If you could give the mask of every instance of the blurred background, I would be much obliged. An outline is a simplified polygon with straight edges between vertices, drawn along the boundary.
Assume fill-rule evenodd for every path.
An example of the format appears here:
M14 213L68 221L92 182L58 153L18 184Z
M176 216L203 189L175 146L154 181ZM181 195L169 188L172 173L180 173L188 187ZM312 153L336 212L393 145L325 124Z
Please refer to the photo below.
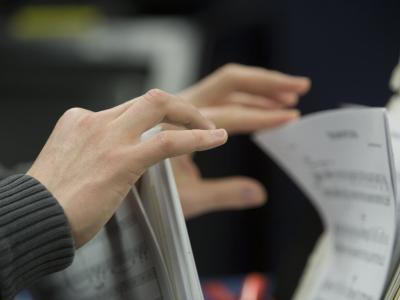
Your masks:
M309 76L313 79L312 91L302 99L299 106L303 114L336 107L343 103L354 103L376 106L384 106L390 95L388 84L391 72L399 58L400 40L400 2L396 0L341 0L329 1L307 0L300 1L288 0L188 0L40 1L0 1L0 172L5 173L23 169L35 158L60 115L69 107L78 106L96 110L111 106L138 95L150 88L157 87L172 92L177 92L229 61L260 66L293 74ZM236 136L222 148L197 155L196 159L206 177L240 174L251 176L263 182L269 191L269 203L261 208L238 212L220 212L196 218L187 222L200 277L207 278L236 275L256 271L268 273L274 278L276 299L289 299L295 288L307 258L322 228L318 217L308 201L279 168L269 159L245 136Z

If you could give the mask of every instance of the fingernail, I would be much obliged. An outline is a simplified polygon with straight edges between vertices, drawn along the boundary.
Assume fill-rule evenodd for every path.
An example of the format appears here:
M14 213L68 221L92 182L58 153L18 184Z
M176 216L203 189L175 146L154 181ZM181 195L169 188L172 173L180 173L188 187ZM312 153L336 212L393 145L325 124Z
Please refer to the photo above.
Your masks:
M258 193L252 189L248 188L244 189L242 191L243 198L248 202L254 203L258 203L262 202L262 200L259 193Z
M223 129L214 129L216 130L212 130L211 133L214 137L218 138L218 139L226 137L227 134L225 130Z
M299 80L303 81L302 82L303 85L304 83L304 87L306 88L306 90L302 92L305 92L310 88L312 83L311 79L307 77L302 76L298 78L300 79Z

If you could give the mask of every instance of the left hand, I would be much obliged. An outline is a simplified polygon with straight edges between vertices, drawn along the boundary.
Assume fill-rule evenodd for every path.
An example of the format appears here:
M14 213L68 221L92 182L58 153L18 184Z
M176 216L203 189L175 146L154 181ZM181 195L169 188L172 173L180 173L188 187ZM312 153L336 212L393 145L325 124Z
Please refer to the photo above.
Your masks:
M306 93L310 89L311 81L307 78L287 75L276 71L272 71L261 68L230 64L221 68L190 88L182 92L180 96L200 108L201 112L215 123L217 127L226 129L229 134L250 133L261 129L272 128L299 118L299 111L290 108L296 105L300 96ZM251 178L239 176L216 179L203 179L197 167L189 154L171 159L173 166L184 213L187 218L213 211L229 209L242 209L262 205L266 200L267 194L262 184Z
M227 141L227 133L222 129L214 130L215 126L199 112L197 108L173 95L157 90L152 90L139 97L115 107L103 111L95 112L79 108L70 109L61 117L38 157L27 173L42 183L55 197L63 209L68 219L76 247L80 247L93 238L108 221L119 207L131 188L140 178L147 168L167 158L209 149L222 145ZM142 134L161 122L182 126L181 130L160 132L144 142L141 138Z

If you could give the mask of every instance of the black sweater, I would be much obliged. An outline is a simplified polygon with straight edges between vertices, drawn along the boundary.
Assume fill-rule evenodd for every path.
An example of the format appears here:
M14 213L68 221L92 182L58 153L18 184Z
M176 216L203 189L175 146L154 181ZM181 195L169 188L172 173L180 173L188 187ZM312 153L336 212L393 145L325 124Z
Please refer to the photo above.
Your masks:
M16 175L0 181L0 300L10 300L22 289L28 286L33 282L48 274L64 269L72 263L74 252L74 246L69 224L62 208L48 190L34 178L24 175Z

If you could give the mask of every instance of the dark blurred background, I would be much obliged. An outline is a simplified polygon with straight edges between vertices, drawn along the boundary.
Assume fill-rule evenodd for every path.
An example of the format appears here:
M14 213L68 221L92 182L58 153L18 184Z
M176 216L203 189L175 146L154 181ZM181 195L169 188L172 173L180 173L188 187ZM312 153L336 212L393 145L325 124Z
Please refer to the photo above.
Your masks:
M343 103L355 103L374 106L384 106L390 95L388 84L392 69L398 61L400 45L400 2L396 0L340 0L330 1L308 0L229 0L185 1L181 0L93 1L57 1L60 10L49 7L50 1L4 1L0 2L1 11L0 62L0 162L9 168L34 159L61 113L70 106L80 106L95 110L110 106L137 95L154 86L175 92L228 62L235 62L266 67L294 74L310 76L313 81L312 91L301 100L300 107L303 114L336 107ZM230 143L222 148L197 155L196 159L204 175L211 177L238 174L251 176L263 182L269 190L269 203L261 208L239 212L221 212L199 217L188 222L190 236L200 276L209 277L257 271L267 272L276 278L276 298L289 299L296 285L307 258L322 228L318 217L308 201L279 168L270 160L245 136L231 138Z

